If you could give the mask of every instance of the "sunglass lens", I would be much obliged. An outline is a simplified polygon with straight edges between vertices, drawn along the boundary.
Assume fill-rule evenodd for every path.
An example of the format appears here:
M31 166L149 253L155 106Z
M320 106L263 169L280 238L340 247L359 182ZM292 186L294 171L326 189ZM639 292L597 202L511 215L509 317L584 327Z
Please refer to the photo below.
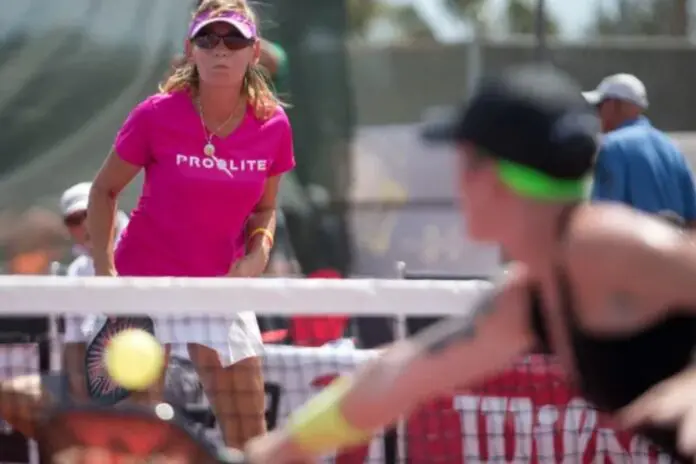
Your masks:
M194 37L193 42L197 47L204 49L213 49L218 45L220 41L220 37L214 34L202 34Z
M248 39L235 35L228 35L223 38L225 46L230 50L240 50L249 47L253 42L252 40Z

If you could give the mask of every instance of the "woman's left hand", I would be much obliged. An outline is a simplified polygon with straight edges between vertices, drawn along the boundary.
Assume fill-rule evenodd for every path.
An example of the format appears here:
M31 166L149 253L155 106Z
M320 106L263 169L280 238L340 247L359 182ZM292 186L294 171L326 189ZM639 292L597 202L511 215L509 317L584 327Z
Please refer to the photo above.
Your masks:
M228 277L242 278L257 277L261 276L267 267L269 256L268 252L264 248L259 248L254 250L239 260L234 263L228 273Z
M675 426L678 431L678 446L682 453L692 455L696 453L696 368L687 368L687 369L652 388L624 409L619 416L623 426L631 428L643 426Z

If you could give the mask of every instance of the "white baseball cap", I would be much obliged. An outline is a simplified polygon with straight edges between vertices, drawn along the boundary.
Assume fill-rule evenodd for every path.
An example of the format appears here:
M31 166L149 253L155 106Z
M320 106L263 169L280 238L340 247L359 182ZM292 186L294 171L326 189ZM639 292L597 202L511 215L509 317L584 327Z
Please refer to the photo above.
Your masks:
M607 99L615 99L633 103L644 109L648 107L648 103L647 92L644 84L634 75L623 73L609 76L603 79L595 90L583 92L585 99L592 105L597 105Z
M89 182L83 182L72 186L63 192L60 201L60 207L62 215L66 217L78 212L87 210L89 195L92 184Z

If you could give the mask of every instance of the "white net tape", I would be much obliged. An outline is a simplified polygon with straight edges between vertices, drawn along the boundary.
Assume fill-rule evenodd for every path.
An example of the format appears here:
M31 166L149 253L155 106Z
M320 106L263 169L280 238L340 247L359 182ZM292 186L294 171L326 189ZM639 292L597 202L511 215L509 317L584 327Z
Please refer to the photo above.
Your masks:
M440 315L461 313L467 310L481 290L492 285L484 281L422 281L351 279L347 280L299 279L120 278L38 277L8 276L0 278L0 300L7 312L41 315L68 313L92 313L96 311L116 315L126 315L142 312L161 311L170 314L186 315L202 309L209 316L227 315L231 312L263 312L284 315L297 314L410 315Z

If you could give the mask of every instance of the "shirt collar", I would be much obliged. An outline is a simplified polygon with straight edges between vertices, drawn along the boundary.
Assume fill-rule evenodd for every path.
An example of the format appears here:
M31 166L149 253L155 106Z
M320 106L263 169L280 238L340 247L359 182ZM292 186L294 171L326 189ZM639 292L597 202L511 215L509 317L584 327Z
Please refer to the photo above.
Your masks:
M620 129L628 127L639 126L650 126L651 124L647 117L643 116L639 116L638 118L630 120L627 121L617 127L617 130Z

